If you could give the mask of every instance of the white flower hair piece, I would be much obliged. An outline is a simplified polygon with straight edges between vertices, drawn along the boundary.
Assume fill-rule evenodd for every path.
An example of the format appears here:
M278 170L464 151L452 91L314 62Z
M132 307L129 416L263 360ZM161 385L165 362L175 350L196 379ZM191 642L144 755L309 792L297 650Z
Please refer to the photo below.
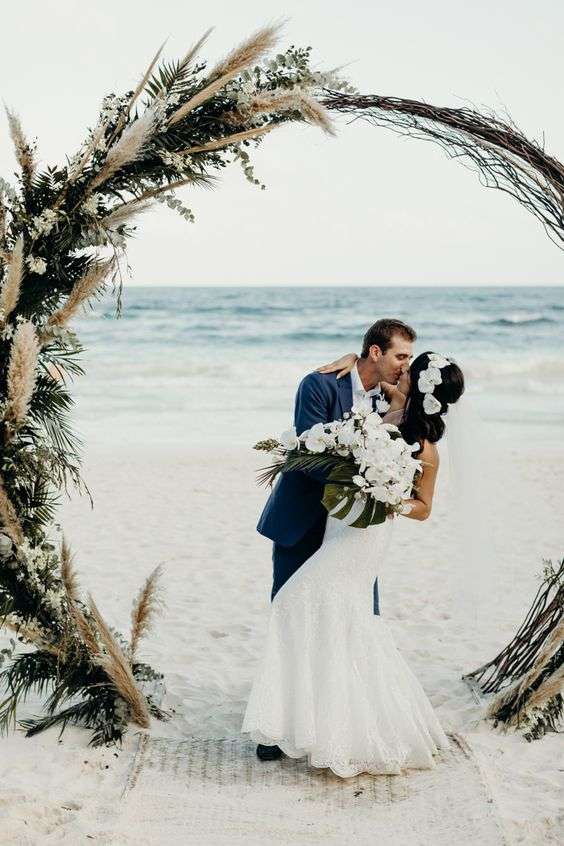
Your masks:
M424 394L423 404L423 408L426 414L430 415L438 413L441 409L441 403L434 395L434 388L442 383L442 378L441 369L447 366L451 363L448 359L441 355L434 353L428 354L429 362L427 368L419 374L418 387L420 392Z

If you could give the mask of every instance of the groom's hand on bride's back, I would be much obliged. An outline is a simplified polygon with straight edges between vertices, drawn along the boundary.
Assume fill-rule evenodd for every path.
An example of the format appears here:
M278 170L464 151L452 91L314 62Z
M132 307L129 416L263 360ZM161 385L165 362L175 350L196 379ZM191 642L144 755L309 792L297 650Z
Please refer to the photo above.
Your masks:
M339 379L351 372L358 358L358 356L354 353L349 353L328 364L326 364L316 368L316 372L327 374L337 372L337 379Z

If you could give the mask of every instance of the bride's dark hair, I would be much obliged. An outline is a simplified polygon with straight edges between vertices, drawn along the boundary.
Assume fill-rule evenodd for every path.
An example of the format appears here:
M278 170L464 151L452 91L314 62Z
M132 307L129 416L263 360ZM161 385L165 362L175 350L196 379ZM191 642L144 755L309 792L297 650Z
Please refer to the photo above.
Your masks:
M421 354L414 359L410 367L410 388L401 422L399 427L403 437L408 443L422 442L426 440L436 444L444 435L445 425L443 415L447 413L449 404L456 403L464 391L464 376L458 365L454 362L440 369L442 380L441 384L435 386L433 395L441 404L440 410L433 414L427 414L423 407L424 395L418 388L419 375L429 366L429 359L430 351Z

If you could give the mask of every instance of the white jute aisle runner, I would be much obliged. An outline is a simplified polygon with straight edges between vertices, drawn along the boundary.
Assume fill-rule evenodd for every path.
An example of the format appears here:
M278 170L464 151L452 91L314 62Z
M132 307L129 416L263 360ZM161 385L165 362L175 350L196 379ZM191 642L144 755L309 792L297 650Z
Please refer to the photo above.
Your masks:
M254 745L243 737L214 740L191 738L183 741L153 738L143 735L140 740L126 783L119 813L119 828L123 833L136 829L139 844L165 844L169 846L219 846L279 844L307 844L377 846L501 846L505 842L492 800L470 750L460 736L451 735L451 749L439 755L435 769L396 776L361 776L340 780L329 771L309 768L305 759L262 762L257 759Z

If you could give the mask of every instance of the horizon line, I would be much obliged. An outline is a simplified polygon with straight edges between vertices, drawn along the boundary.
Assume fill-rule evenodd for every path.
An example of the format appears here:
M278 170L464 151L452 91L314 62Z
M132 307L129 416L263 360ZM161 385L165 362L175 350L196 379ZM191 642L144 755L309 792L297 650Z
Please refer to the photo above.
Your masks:
M560 283L469 283L334 283L227 283L223 282L211 283L135 283L123 282L123 288L274 288L333 288L337 289L344 288L476 288L484 289L515 288L533 288L537 289L546 288L564 288L564 280Z

